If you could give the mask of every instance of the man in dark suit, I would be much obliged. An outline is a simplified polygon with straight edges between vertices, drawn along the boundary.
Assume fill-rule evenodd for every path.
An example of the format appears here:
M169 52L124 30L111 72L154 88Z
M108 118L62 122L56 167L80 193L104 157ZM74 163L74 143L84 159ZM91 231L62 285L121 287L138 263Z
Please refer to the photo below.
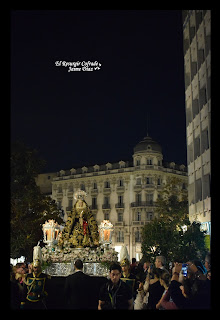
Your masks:
M67 303L67 308L70 309L90 309L90 299L91 293L90 282L90 276L83 273L83 262L79 259L74 262L75 273L71 275L66 278L64 292Z

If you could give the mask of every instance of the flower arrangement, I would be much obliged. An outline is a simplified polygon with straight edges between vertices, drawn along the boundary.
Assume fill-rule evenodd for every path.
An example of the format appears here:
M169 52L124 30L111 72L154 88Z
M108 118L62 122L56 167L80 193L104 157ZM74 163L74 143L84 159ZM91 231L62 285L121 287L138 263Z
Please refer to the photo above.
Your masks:
M99 228L102 229L100 228L107 229L113 229L113 227L112 223L108 220L103 220L100 224Z
M43 265L47 266L53 263L67 263L75 260L80 259L84 262L99 262L108 264L112 262L116 262L118 259L118 254L114 248L107 248L101 245L100 247L95 248L91 248L87 247L83 249L79 250L74 248L71 248L69 244L65 240L63 250L57 246L52 247L47 245L42 249L42 257Z

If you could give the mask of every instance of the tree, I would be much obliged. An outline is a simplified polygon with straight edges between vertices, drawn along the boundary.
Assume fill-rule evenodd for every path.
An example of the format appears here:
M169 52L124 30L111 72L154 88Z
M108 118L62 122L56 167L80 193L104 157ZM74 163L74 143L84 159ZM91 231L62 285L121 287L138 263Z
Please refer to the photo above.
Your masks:
M60 223L62 222L57 204L49 197L41 194L39 187L36 185L35 178L42 168L45 162L39 158L36 150L33 150L27 147L21 142L16 142L12 144L11 153L11 199L10 232L10 247L11 251L10 254L12 258L17 258L22 255L29 259L32 259L32 252L33 248L42 237L42 224L49 219L53 219Z
M159 216L142 228L142 251L144 258L152 258L158 255L164 255L167 259L167 261L186 261L198 258L199 259L203 259L206 252L205 245L204 232L200 231L200 223L190 223L188 216L188 209L187 194L186 190L181 188L181 179L171 178L161 193L161 197L157 200L155 213Z
M159 197L156 202L156 208L155 212L159 218L163 218L164 221L171 222L176 225L180 225L184 224L185 220L188 220L188 194L187 190L182 188L182 181L175 177L167 179L167 183L164 187Z
M176 251L176 256L180 258L184 261L187 261L195 259L204 260L205 256L207 252L207 248L205 242L205 232L201 230L201 223L199 222L194 222L188 226L186 231L184 232L182 231L179 235L179 243L178 247ZM179 253L178 251L179 248Z

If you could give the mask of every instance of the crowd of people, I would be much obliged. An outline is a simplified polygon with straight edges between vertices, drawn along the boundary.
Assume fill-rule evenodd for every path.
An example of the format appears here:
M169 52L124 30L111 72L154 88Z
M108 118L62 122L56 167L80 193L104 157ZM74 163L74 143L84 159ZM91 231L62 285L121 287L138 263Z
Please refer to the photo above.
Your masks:
M134 310L147 309L169 310L182 309L210 309L211 307L210 293L211 279L211 265L210 254L207 254L205 261L205 266L199 261L189 261L184 264L175 261L168 271L165 267L166 259L162 256L156 257L155 264L151 264L148 260L148 269L146 273L146 277L144 282L140 282L138 290L138 294L136 299L134 302Z
M154 261L147 260L139 263L133 258L131 263L125 258L119 263L112 263L109 270L109 276L100 287L97 304L98 310L120 309L137 310L150 310L207 309L211 308L210 290L211 282L211 261L210 254L206 255L204 266L200 260L189 261L184 264L178 262L174 262L167 268L165 256L157 256ZM48 277L42 272L40 262L35 261L32 265L18 264L11 269L11 307L14 309L45 309L47 297L46 285ZM93 290L90 284L93 277L83 273L83 262L79 259L74 262L75 272L66 278L63 289L63 293L65 298L65 305L62 309L89 309L89 303L93 294Z

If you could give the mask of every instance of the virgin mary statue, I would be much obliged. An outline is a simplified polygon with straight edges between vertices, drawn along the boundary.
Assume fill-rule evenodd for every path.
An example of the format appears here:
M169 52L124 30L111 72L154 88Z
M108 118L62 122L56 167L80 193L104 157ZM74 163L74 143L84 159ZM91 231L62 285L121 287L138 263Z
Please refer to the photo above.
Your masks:
M64 228L59 238L58 245L62 247L65 240L66 240L70 243L72 247L80 248L87 247L95 247L99 246L99 236L98 227L96 222L91 211L88 206L84 198L86 196L86 192L82 190L78 190L74 195L74 198L77 200L71 212L68 217Z

